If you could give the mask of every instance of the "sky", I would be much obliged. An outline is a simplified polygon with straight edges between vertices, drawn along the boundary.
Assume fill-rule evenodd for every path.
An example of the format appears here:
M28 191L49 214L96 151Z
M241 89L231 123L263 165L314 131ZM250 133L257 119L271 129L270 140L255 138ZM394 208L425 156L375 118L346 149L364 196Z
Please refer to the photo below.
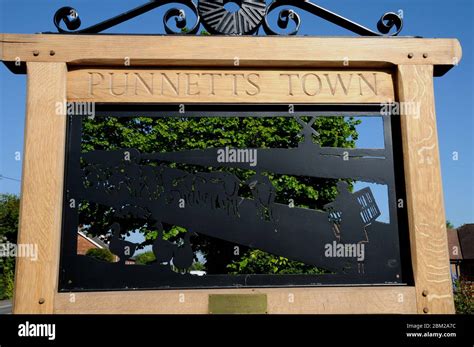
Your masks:
M386 12L403 10L404 26L400 36L420 36L428 38L456 38L462 43L463 55L461 62L444 76L435 79L436 109L445 205L447 218L456 226L474 222L474 169L474 145L473 141L474 121L474 108L472 102L474 98L473 43L474 28L472 18L474 1L470 0L363 0L314 0L317 4L365 26L375 30L378 19ZM52 19L56 10L63 6L75 7L81 18L83 28L143 4L146 0L113 1L109 0L0 0L0 33L31 33L55 31ZM23 151L23 141L26 95L26 75L13 75L4 65L0 66L0 193L19 194ZM163 33L162 14L172 6L168 5L105 31L111 33L132 33L159 34ZM299 35L330 36L356 36L350 32L298 9L302 22ZM364 138L368 138L370 143L370 127L366 126L359 129ZM384 191L374 187L376 198ZM386 216L386 207L382 206L382 211Z

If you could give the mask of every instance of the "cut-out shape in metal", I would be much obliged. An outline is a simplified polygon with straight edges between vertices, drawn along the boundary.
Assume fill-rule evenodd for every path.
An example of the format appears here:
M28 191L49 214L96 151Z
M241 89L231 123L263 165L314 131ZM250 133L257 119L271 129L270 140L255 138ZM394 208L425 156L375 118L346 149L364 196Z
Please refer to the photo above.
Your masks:
M367 235L365 229L380 216L380 211L377 205L370 188L365 188L353 194L349 192L347 182L341 181L337 183L338 195L335 201L329 204L325 205L325 209L329 212L329 219L334 225L335 233L339 242L346 243L351 243L368 242Z
M301 22L300 15L287 7L294 7L298 8L362 36L397 36L403 28L403 20L401 15L393 12L385 13L380 19L377 25L378 32L372 30L330 11L307 0L275 0L267 6L264 0L240 0L234 2L240 4L240 9L234 13L230 13L224 7L226 0L198 0L197 4L191 0L154 0L139 6L133 9L99 23L80 30L81 22L77 10L71 7L62 7L54 14L54 24L59 33L98 33L164 5L172 3L179 3L192 12L195 17L195 23L188 28L187 24L186 11L182 8L172 8L165 13L163 19L166 34L196 34L202 24L207 31L212 34L235 35L247 35L257 33L261 26L267 35L280 35L277 31L271 28L268 20L271 13L281 8L278 17L277 24L280 29L287 29L291 21L295 28L284 35L297 35ZM172 28L168 22L174 18L178 30ZM67 29L61 27L63 22Z
M218 151L240 150L230 147L146 153L131 148L81 153L82 116L70 116L68 135L68 150L60 286L61 290L76 290L130 288L167 288L302 285L352 283L356 284L397 283L402 282L398 228L397 189L396 191L390 116L383 116L385 145L384 149L355 149L323 147L316 142L319 135L312 127L317 117L342 116L344 112L317 112L314 106L299 105L291 115L283 106L269 105L188 106L184 115L176 104L145 107L120 105L117 109L98 104L95 117L109 116L128 117L132 114L142 117L247 117L280 116L296 118L302 127L303 141L289 148L257 148L258 163L232 161L218 162ZM185 274L194 261L193 235L203 235L288 258L328 270L333 274L313 275L225 275L213 274L200 277ZM112 234L110 249L119 259L119 263L107 263L77 254L78 209L69 207L69 199L112 208L114 222L104 231ZM337 198L321 210L290 206L276 201L276 190L269 178L270 174L332 179L339 179ZM124 265L141 245L125 241L122 235L131 230L122 230L120 221L125 219L136 219L158 233L151 247L157 261L150 265ZM377 222L380 209L369 186L353 193L349 191L348 179L387 185L390 223ZM179 244L163 239L164 224L178 226L187 230ZM245 181L225 169L253 170L253 174ZM377 112L365 106L364 116L381 116ZM348 251L363 250L363 256L346 255ZM174 164L179 164L192 169L177 168ZM244 190L250 191L249 195L241 195ZM348 112L352 117L358 112ZM173 271L172 264L180 273Z
M222 0L200 0L198 4L199 13L202 19L202 23L208 32L212 34L218 34L222 33L232 35L244 35L256 33L265 15L266 9L265 0L248 0L236 1L241 8L237 11L232 13L226 10L224 6L228 1Z
M112 232L112 236L109 247L110 251L118 257L121 264L125 264L125 261L133 256L138 245L121 239L120 228L120 223L115 223L111 226Z

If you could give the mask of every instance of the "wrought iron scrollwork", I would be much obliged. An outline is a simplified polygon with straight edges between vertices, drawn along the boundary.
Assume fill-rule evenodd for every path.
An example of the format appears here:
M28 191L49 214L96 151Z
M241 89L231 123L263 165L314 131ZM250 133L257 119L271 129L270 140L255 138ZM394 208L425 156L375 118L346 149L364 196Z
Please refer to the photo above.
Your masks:
M127 21L161 6L171 3L178 3L183 5L190 9L196 17L194 25L186 30L177 32L169 26L169 21L174 18L178 29L185 29L187 22L185 9L179 8L173 8L167 11L163 17L163 22L166 33L171 34L182 33L195 34L199 30L200 24L200 18L198 12L198 8L192 0L176 0L172 1L164 0L155 0L139 6L131 10L96 24L83 29L77 30L82 23L77 10L71 7L62 7L54 14L54 25L60 33L80 34L85 33L99 33L110 28ZM62 22L66 25L67 30L60 27Z
M278 27L283 30L288 29L291 21L294 25L294 29L282 35L294 35L298 33L301 23L301 17L296 11L288 7L298 8L362 36L397 36L403 28L403 20L401 15L393 12L385 13L380 19L377 25L378 32L370 29L306 0L275 0L268 5L262 0L246 0L234 1L241 7L237 12L231 12L224 8L228 0L199 0L195 3L191 0L154 0L126 12L86 28L80 30L81 20L77 11L71 7L62 7L54 14L54 24L59 33L99 33L110 28L161 6L173 3L178 3L188 8L196 17L195 21L191 27L187 27L186 11L182 8L173 8L167 11L162 18L166 34L196 34L201 25L211 34L238 35L247 35L256 34L261 27L267 35L281 35L272 28L269 22L270 14L280 9L277 22ZM169 23L174 18L177 30L171 27ZM67 29L60 27L63 22Z
M399 34L403 26L403 20L401 16L393 12L386 13L382 16L377 25L378 33L348 19L306 0L274 0L268 7L263 26L264 31L269 35L278 35L278 33L271 28L268 22L269 14L281 7L286 7L290 6L299 8L339 26L362 36L381 36L386 35L391 36L395 36ZM301 22L300 16L293 10L285 8L280 11L278 18L278 26L282 29L286 29L291 21L295 24L295 29L286 35L295 35L299 30ZM389 33L395 26L396 32Z

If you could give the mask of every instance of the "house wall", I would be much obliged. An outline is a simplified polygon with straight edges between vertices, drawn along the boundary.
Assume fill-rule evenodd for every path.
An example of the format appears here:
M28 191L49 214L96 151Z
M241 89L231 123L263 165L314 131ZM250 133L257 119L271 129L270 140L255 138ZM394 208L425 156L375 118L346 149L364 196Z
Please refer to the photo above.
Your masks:
M92 248L97 248L95 245L85 238L79 234L78 233L77 242L77 254L81 255L85 255L88 250Z

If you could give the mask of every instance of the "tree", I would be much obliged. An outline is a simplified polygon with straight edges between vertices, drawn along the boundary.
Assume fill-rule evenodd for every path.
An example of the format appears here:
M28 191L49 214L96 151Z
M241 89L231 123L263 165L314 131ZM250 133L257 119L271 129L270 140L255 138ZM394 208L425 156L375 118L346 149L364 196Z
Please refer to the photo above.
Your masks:
M19 198L15 195L11 194L0 194L0 237L4 237L8 241L12 243L16 243L17 239L18 228L19 218L19 206L20 202Z
M85 119L83 125L83 138L82 151L105 150L115 150L121 148L135 148L144 153L159 151L167 152L183 150L223 147L252 148L281 148L296 147L301 139L298 135L302 128L295 119L287 117L257 118L249 117L242 118L234 117L225 118L213 117L191 118L148 118L103 117L91 119ZM230 272L241 273L250 270L243 265L227 266L249 259L246 264L252 264L253 271L263 272L269 270L268 266L256 266L272 259L281 259L261 252L253 252L242 246L237 255L234 249L236 245L206 236L201 235L193 239L193 250L202 252L206 259L206 269L208 273L223 274ZM291 198L296 206L318 209L322 209L325 204L332 201L337 193L335 179L316 178L269 174L268 176L277 191L276 202L287 204ZM357 138L356 126L361 122L352 118L336 117L320 117L316 121L312 127L320 134L317 140L321 146L352 148ZM91 234L104 234L115 220L112 209L105 206L89 204L81 204L80 222ZM152 244L158 232L143 220L135 219L120 220L123 230L138 230L144 233L148 245ZM302 272L317 271L303 267L295 262L277 260L272 263L272 272L294 271L298 269ZM179 241L186 229L173 225L164 225L164 238L173 241ZM256 172L250 170L226 169L239 177L244 182ZM195 166L178 164L178 168L192 172L205 169ZM253 256L264 258L255 264ZM303 117L303 121L309 121L309 117ZM243 191L243 196L251 193ZM273 271L274 266L279 270Z
M99 248L91 248L86 252L86 256L89 256L95 258L95 259L107 262L113 262L115 257L114 256L108 249L104 248L103 249Z
M235 261L228 265L228 268L232 274L303 274L318 274L325 273L325 271L305 264L300 262L292 261L284 257L278 256L274 256L260 250L249 250L239 261Z
M446 222L446 228L449 229L453 229L455 228L453 224L448 220Z
M200 262L194 262L189 270L192 271L206 271L206 265Z
M470 315L474 314L474 288L471 283L465 279L461 277L454 283L454 300L456 311L456 313L461 314L470 314Z
M19 216L19 208L20 200L16 195L8 194L0 194L0 243L16 243L17 239ZM15 257L0 257L0 299L9 298L13 296L14 277L15 267Z
M140 254L135 257L135 260L136 264L147 265L152 263L157 259L152 251L148 251Z

